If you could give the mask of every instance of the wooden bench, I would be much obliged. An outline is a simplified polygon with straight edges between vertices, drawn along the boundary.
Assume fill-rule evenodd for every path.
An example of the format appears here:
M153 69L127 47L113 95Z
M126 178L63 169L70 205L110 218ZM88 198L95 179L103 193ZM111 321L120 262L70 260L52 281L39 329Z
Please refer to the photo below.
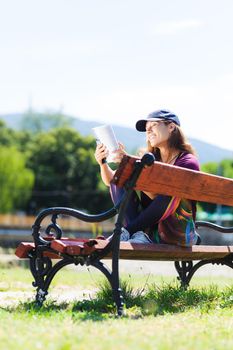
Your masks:
M45 299L51 282L58 271L65 266L70 264L81 265L92 265L103 273L110 283L113 293L113 298L116 304L118 316L123 314L123 301L119 281L119 259L161 261L174 261L182 287L187 287L192 277L199 267L210 263L226 265L233 269L233 238L230 244L219 246L212 246L202 245L190 247L183 247L165 244L134 244L127 242L120 242L120 235L126 208L130 197L135 188L141 190L152 190L157 193L180 196L184 198L228 205L233 206L233 180L155 162L152 154L147 154L140 160L125 156L120 165L113 180L118 186L124 186L126 190L123 199L116 205L108 211L97 215L91 215L69 208L56 207L43 210L37 217L32 228L32 232L34 243L23 242L16 248L16 255L22 259L29 259L31 272L34 279L33 286L37 288L36 301L40 306ZM62 230L58 223L59 215L67 215L88 222L100 222L115 216L118 213L112 240L98 239L64 238ZM216 234L228 234L233 236L233 228L227 228L204 222L196 222L197 229L204 228ZM102 261L107 258L112 260L112 269L108 268ZM47 221L50 216L51 222L43 228L43 223Z

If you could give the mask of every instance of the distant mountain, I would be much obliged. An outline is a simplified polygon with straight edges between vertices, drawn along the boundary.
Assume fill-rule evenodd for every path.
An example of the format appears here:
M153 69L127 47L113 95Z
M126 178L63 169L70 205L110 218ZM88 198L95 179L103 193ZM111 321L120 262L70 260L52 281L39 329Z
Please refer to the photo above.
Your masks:
M15 129L19 129L20 128L20 124L22 119L22 113L14 113L16 114L12 114L0 115L0 120L2 120L6 123L8 127Z
M233 151L225 149L219 147L193 138L189 138L189 142L193 145L199 157L200 163L214 162L218 162L224 159L233 159ZM113 125L113 126L117 139L122 142L125 146L128 152L135 152L135 150L141 147L145 147L145 137L144 133L140 133L136 132L133 128L123 127L117 125ZM75 129L79 131L81 135L85 136L89 135L93 135L92 128L101 124L97 122L91 121L86 121L78 118L72 117L72 125ZM22 118L22 114L16 113L14 114L0 115L0 119L4 120L8 126L15 129L19 129Z

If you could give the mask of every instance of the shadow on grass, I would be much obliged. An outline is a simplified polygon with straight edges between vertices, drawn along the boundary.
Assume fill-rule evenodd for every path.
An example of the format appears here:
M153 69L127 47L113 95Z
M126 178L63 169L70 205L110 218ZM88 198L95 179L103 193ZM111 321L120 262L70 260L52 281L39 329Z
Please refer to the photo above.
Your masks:
M9 312L10 313L16 313L14 312L20 313L24 313L42 315L51 315L58 312L70 310L70 304L66 302L60 303L59 304L52 300L45 302L43 306L39 306L36 302L31 300L28 300L24 302L21 302L17 305L11 306L1 307L1 309Z
M203 314L217 308L233 308L233 286L220 290L214 284L209 287L197 288L190 288L186 290L182 288L177 284L164 284L160 287L153 285L149 286L146 291L138 289L134 290L128 281L123 281L121 284L126 310L126 316L134 318L142 317L148 315L163 315L168 313L172 314L177 313L184 312L188 310L200 310ZM78 301L73 304L72 312L105 313L113 316L115 313L115 306L112 300L112 292L109 284L104 282L99 291L94 299Z
M176 284L163 284L162 286L152 285L148 286L147 290L141 289L133 289L129 281L122 281L121 285L125 306L125 317L134 318L138 318L150 315L156 316L170 313L171 314L183 312L190 310L198 310L203 313L216 309L233 308L233 286L230 286L220 291L217 286L213 285L209 287L195 288L191 288L185 290ZM100 288L95 297L87 300L82 300L71 302L65 302L57 304L55 301L46 301L42 307L38 307L33 301L28 301L15 306L1 308L9 312L23 312L45 316L49 317L59 313L70 314L73 321L85 321L90 320L95 321L102 321L108 318L115 318L116 312L115 304L112 299L112 291L107 281L104 281L100 286Z

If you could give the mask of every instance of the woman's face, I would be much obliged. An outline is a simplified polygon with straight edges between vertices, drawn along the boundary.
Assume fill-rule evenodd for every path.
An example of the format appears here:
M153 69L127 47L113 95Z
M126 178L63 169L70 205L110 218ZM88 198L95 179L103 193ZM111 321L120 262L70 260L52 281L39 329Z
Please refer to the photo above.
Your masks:
M165 124L163 121L158 121L152 122L154 121L148 121L146 124L146 140L149 141L152 147L156 147L158 148L167 146L167 142L169 138L171 133L174 129L175 127L174 123Z

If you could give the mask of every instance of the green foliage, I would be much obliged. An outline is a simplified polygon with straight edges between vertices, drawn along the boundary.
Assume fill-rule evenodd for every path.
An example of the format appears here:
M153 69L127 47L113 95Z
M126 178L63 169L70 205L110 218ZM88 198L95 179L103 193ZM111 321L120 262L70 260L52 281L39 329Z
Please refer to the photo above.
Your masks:
M44 207L55 206L64 206L73 207L86 210L92 212L100 211L110 207L110 197L105 188L101 188L100 183L99 168L94 158L95 142L93 138L88 137L83 138L76 130L66 127L53 129L51 131L36 134L33 141L28 148L28 166L32 169L35 174L35 181L34 192L31 201L35 203L35 207L37 211ZM45 195L50 193L50 197Z
M201 170L208 173L216 175L219 175L224 177L233 178L233 160L228 159L224 159L226 160L223 160L219 163L212 162L206 163L202 165Z
M18 199L22 196L19 190L14 192L14 199L15 203L14 208L20 206L20 210L25 210L31 214L35 214L43 208L54 206L65 206L72 207L95 213L108 209L112 205L107 187L102 184L99 172L99 167L94 158L95 142L93 137L82 137L76 130L71 128L73 119L58 113L36 113L32 111L28 111L24 116L20 131L16 131L6 127L4 122L0 121L0 146L10 147L14 147L22 154L23 152L27 167L33 172L35 180L32 195L28 195L27 185L25 188L24 200ZM4 211L13 209L9 197L12 191L10 183L5 185L5 193L4 197L5 207Z
M29 168L34 175L35 181L31 196L29 196L30 180L28 185L27 175L24 180L25 186L25 190L21 184L21 190L16 190L12 193L12 186L9 182L4 184L4 199L2 194L2 204L4 200L4 211L18 208L32 214L36 214L40 209L52 206L65 206L72 207L94 213L100 212L110 208L112 204L107 188L102 182L99 172L99 167L94 158L95 143L94 138L88 137L82 137L76 130L71 128L73 119L60 113L49 112L45 113L40 113L30 110L24 115L20 131L16 131L7 127L4 122L0 121L0 146L17 149L20 153L20 157L24 157L24 167ZM220 164L214 163L207 163L202 166L202 171L214 174L219 173L226 177L233 178L233 160L223 160ZM215 204L201 203L199 205L204 211L214 212L216 208ZM226 211L232 211L233 208L225 207ZM7 176L0 174L2 178ZM11 198L15 198L13 204ZM12 168L14 173L16 168Z
M33 137L33 136L31 132L27 130L17 131L7 127L4 121L0 120L0 146L11 147L15 147L23 153L27 151L28 144L32 141Z
M233 160L229 159L225 159L220 162L221 163L210 162L202 165L201 170L204 172L229 178L233 179ZM215 212L216 208L216 204L206 203L200 202L199 205L201 209L207 212ZM228 207L224 207L227 212L233 212L233 208Z
M32 171L26 168L25 163L25 157L19 151L12 147L6 147L0 146L0 153L1 154L0 161L0 186L1 190L0 201L0 212L4 213L12 211L23 206L30 196L33 184L34 178Z
M15 143L15 131L7 127L4 121L0 120L0 145L7 146L9 147L14 145Z
M232 178L233 180L233 160L231 160L225 159L220 162L220 169L222 169L221 175L228 178Z

